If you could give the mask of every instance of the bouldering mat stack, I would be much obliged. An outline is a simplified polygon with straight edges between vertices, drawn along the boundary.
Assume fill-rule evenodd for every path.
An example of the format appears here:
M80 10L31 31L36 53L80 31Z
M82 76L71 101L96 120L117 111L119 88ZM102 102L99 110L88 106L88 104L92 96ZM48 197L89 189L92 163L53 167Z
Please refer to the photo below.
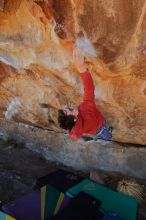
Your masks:
M2 205L0 215L0 220L62 220L70 220L74 219L85 220L112 220L136 220L137 208L137 200L134 198L112 190L108 188L89 179L84 178L74 174L74 173L62 170L58 170L45 176L39 178L36 183L35 191L16 200L7 204Z
M82 177L74 174L74 173L62 170L58 170L45 176L39 178L36 182L36 188L42 187L41 188L41 211L42 219L46 219L50 217L49 216L57 214L59 210L61 210L66 207L66 206L69 202L71 200L71 196L67 196L65 193L67 190L80 182L85 178Z
M125 220L136 220L137 206L137 200L134 198L127 195L121 194L123 193L116 192L108 188L94 182L88 179L84 179L82 182L71 188L67 191L67 195L75 196L76 195L80 192L82 191L100 200L101 202L101 209L105 210L107 212L113 212L117 214L122 218Z
M55 215L48 219L51 220L66 220L64 219L73 220L77 219L82 220L100 220L102 217L103 216L101 212L98 210L101 202L97 199L96 199L89 195L83 192L78 193L75 197L71 199L70 203L62 210L56 215Z
M71 199L72 198L66 195L65 194L49 184L41 188L41 218L42 220L47 219L51 216L54 215L56 215L60 209L65 208L67 204L68 204Z

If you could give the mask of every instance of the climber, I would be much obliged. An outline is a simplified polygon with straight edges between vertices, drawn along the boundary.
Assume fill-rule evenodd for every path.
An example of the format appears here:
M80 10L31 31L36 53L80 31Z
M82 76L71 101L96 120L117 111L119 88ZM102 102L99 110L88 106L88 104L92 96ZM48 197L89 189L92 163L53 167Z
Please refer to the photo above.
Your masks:
M60 127L64 129L69 131L69 134L71 138L76 139L82 137L83 137L84 141L101 139L106 140L111 140L112 134L112 130L111 128L100 112L96 107L95 102L94 91L94 87L93 80L89 71L87 70L86 69L86 65L84 61L84 57L76 50L75 54L74 55L74 63L76 67L79 72L83 82L84 90L83 102L78 106L73 106L67 107L58 111L58 120Z

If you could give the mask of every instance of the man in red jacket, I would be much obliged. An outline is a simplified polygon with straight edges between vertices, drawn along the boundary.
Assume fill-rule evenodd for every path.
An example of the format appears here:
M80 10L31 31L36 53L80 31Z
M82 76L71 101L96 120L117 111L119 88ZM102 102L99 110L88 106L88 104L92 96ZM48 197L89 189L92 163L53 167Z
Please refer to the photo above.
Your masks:
M92 78L90 72L86 70L84 63L81 56L77 53L75 59L75 64L79 72L83 82L84 90L83 102L78 106L74 106L66 108L62 110L59 110L58 122L59 122L61 128L62 128L69 131L69 134L71 138L76 139L82 137L86 140L95 140L100 139L107 140L111 140L112 135L112 131L110 127L106 121L103 116L97 108L95 102L94 90L94 86Z

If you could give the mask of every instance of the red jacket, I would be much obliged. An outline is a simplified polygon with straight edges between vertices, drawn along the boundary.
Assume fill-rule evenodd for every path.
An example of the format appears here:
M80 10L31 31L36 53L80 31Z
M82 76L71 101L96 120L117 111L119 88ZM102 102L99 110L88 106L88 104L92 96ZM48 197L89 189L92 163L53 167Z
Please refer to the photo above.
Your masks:
M81 73L81 77L83 81L84 91L83 102L79 105L78 110L79 108L79 112L77 120L74 126L71 130L70 133L70 137L73 138L79 138L84 134L96 134L96 131L104 125L105 120L101 113L100 112L96 107L95 103L94 90L94 86L92 78L90 73L86 71L86 72Z

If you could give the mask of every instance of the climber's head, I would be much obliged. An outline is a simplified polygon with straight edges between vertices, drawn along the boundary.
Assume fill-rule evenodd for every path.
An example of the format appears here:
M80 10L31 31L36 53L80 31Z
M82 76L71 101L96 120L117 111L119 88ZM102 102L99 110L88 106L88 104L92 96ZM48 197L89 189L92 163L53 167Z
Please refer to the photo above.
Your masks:
M79 111L78 112L78 108L77 106L73 106L71 107L67 107L64 109L60 109L58 112L58 120L60 127L66 130L71 130L74 125L75 125L78 115Z

